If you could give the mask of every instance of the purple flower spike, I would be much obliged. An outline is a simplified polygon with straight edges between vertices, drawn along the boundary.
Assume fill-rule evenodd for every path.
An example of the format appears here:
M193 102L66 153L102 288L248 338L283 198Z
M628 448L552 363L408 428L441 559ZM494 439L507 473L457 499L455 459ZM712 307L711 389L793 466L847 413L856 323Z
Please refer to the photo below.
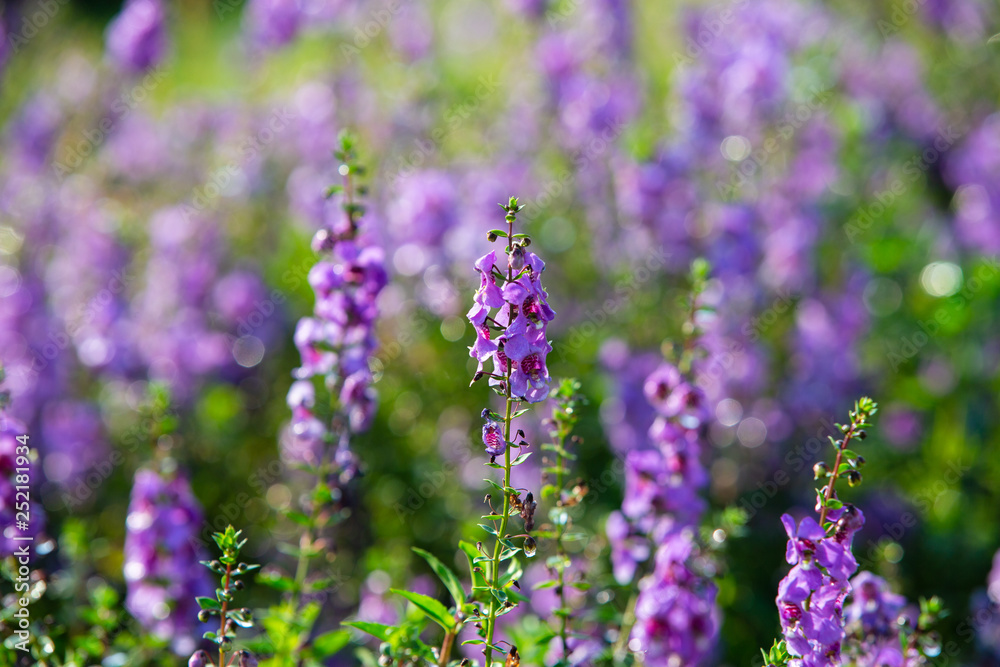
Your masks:
M109 25L107 33L107 50L110 57L122 68L140 73L159 64L166 52L166 39L165 12L160 0L128 0L122 11Z
M551 346L546 338L547 324L554 319L555 313L547 301L547 294L541 284L541 275L545 266L541 259L520 244L512 246L506 263L498 262L497 251L491 251L475 261L475 269L480 275L480 285L473 298L473 305L466 315L476 330L476 340L469 354L479 362L478 371L482 371L484 361L492 359L494 376L489 380L492 386L501 386L509 375L510 395L534 404L546 399L549 393L551 381L546 362ZM499 336L492 335L491 328L500 330Z
M212 587L205 570L198 561L206 559L206 553L199 546L198 531L204 520L203 512L186 479L180 475L168 480L150 469L140 469L135 475L127 519L124 552L124 572L127 588L125 607L148 631L161 638L172 638L178 653L188 653L195 647L191 635L194 631L198 608L194 598L211 594Z

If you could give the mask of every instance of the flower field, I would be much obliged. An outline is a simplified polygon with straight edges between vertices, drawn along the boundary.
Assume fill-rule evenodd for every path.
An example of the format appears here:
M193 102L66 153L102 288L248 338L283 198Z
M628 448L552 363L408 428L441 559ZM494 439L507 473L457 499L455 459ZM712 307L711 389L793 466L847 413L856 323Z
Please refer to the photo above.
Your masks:
M0 667L321 667L411 667L1000 666L1000 42L1000 8L983 0L731 0L669 3L652 0L13 0L0 7L0 635Z

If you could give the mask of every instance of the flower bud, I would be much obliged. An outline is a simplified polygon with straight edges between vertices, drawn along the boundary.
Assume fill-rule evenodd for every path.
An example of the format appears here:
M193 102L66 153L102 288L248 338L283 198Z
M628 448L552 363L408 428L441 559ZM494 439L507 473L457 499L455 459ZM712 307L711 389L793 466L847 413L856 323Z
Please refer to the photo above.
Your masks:
M864 440L867 436L867 432L863 429L858 431L854 436L860 440Z
M510 268L515 272L520 272L525 266L524 248L520 245L514 245L508 256L508 263Z
M825 477L829 474L829 468L825 462L817 462L813 467L814 479L819 479Z
M189 658L188 667L208 667L211 663L208 654L203 650L198 650Z
M862 479L861 473L856 470L851 470L847 472L847 476L848 482L851 487L854 487L861 483Z
M203 623L208 622L210 618L210 614L208 610L202 610L198 612L197 617L199 621Z
M258 667L258 661L256 657L248 651L244 650L239 652L239 656L238 667Z

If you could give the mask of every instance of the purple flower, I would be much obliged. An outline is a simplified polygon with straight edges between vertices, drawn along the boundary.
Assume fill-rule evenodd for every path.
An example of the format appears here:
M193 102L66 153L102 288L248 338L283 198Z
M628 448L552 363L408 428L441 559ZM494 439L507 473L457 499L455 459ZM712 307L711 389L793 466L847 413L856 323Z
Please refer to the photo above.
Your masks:
M826 537L826 533L812 517L803 518L797 529L793 518L785 513L780 519L789 538L786 550L786 561L793 565L800 562L804 556L811 556L816 550L816 544Z
M779 585L776 601L784 636L790 653L801 660L794 663L804 665L822 665L839 662L842 641L845 637L843 603L849 591L848 577L857 569L857 563L850 549L852 536L864 524L863 514L851 505L846 505L841 509L831 511L828 516L834 527L833 534L828 537L826 531L811 517L804 518L797 527L791 516L784 514L781 519L789 539L786 550L786 560L794 566Z
M506 450L507 445L504 438L502 425L488 416L482 428L482 437L487 453L493 456L502 456Z
M479 373L487 359L492 359L494 369L489 384L498 385L509 377L511 395L535 404L548 397L550 381L546 358L552 348L546 337L547 324L554 319L555 313L547 302L547 294L541 284L541 275L544 270L544 261L518 244L510 255L507 266L498 266L496 251L492 251L475 261L475 269L480 275L480 285L473 298L474 304L466 315L476 330L476 343L469 348L471 356L477 360ZM498 274L503 277L505 268L511 279L503 278L503 287L497 283ZM501 333L495 339L490 328L500 329Z
M629 644L635 642L647 665L703 664L711 654L718 636L719 612L715 602L716 588L702 573L708 566L692 539L705 509L705 502L698 493L708 479L700 461L701 447L699 430L703 422L698 406L700 393L687 384L677 367L662 363L646 376L642 386L645 402L658 414L646 432L651 447L628 451L625 460L624 496L621 512L610 515L606 528L611 546L615 578L624 585L633 579L639 563L647 560L652 546L656 551L654 571L640 580L635 612L636 621Z
M297 35L304 17L301 5L302 0L250 0L245 11L247 27L255 44L263 47L274 48L284 46L293 40Z
M107 53L120 66L125 69L140 72L155 66L162 60L166 50L165 12L160 0L128 0L121 12L110 24L107 31Z
M620 512L611 512L608 518L605 529L611 548L611 559L614 577L620 584L625 585L631 582L634 578L638 565L648 559L650 554L650 546L648 540L639 532L635 530L633 524Z
M630 645L634 642L646 665L698 665L704 663L713 650L719 631L719 613L715 601L717 590L715 585L691 571L692 546L690 533L683 533L668 538L657 550L656 565L652 574L641 581L635 607L635 624L632 631Z
M338 217L315 233L312 246L322 257L310 270L308 280L316 296L312 317L303 317L297 324L294 340L300 354L301 364L293 373L297 381L290 388L287 399L292 412L291 426L282 438L283 457L291 461L317 466L326 461L334 464L334 475L340 484L346 483L357 472L357 457L349 450L350 435L368 430L377 408L374 380L369 364L377 345L374 329L378 313L377 298L388 282L383 251L360 234L358 220L341 210ZM314 408L318 383L330 392L336 412L329 422L319 420Z
M204 521L202 509L192 493L188 481L180 474L168 479L149 469L140 469L135 476L127 518L124 551L124 572L127 588L125 607L149 632L164 639L171 638L178 653L188 653L195 647L191 635L195 628L198 609L194 597L209 595L212 587L206 571L198 562L208 557L199 542L199 531Z
M851 580L850 602L845 609L845 618L848 624L857 623L863 636L873 634L882 637L898 637L898 626L897 621L906 603L903 596L891 592L887 582L882 578L864 570Z

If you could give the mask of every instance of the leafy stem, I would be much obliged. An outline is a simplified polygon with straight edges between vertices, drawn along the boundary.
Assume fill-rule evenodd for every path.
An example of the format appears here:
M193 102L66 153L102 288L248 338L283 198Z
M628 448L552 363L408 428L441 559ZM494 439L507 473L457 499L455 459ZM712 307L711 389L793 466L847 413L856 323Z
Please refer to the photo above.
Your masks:
M870 398L862 396L855 404L849 415L852 421L847 425L836 424L845 437L839 440L830 439L837 452L833 468L829 471L823 463L817 464L814 468L816 478L826 477L830 478L824 488L820 511L819 524L823 526L829 511L840 507L840 502L833 498L837 480L842 474L846 474L851 487L861 482L861 474L858 469L865 463L864 458L847 447L853 439L863 440L868 433L863 429L871 426L870 420L878 411L877 404Z

